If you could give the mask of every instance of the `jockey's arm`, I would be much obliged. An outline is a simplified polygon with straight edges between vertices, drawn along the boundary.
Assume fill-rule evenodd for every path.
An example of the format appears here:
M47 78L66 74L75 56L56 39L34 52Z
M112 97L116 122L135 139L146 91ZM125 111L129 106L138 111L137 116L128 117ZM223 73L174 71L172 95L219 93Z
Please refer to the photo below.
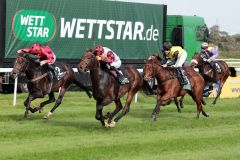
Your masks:
M167 66L171 66L175 64L178 59L178 56L179 52L178 51L174 52L174 53L170 63L167 64Z

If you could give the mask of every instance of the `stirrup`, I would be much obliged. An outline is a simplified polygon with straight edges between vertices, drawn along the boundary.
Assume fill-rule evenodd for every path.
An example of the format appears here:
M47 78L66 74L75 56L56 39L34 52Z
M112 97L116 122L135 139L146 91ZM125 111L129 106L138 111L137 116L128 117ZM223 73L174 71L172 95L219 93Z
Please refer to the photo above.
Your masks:
M129 82L130 81L126 78L122 79L124 80L120 80L120 83L123 84L128 84Z

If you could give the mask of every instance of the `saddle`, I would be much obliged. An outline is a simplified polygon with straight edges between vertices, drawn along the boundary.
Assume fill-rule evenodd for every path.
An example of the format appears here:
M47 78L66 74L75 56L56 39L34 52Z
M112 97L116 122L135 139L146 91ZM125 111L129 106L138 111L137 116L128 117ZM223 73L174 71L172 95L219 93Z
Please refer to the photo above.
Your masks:
M62 79L66 73L66 71L61 64L57 63L53 64L47 64L43 66L47 71L49 71L48 73L51 80L53 81Z
M172 68L172 71L176 74L179 81L182 89L191 90L191 87L190 82L185 72L182 68Z

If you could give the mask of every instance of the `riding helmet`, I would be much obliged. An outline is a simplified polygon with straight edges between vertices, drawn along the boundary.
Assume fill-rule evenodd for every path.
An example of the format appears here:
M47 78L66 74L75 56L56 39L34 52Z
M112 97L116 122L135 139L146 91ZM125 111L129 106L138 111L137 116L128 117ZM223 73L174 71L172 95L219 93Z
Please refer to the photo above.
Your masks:
M170 50L172 46L172 43L170 42L164 42L163 45L163 50L166 51Z
M104 52L103 46L99 45L98 44L95 48L96 54L99 55L103 54Z

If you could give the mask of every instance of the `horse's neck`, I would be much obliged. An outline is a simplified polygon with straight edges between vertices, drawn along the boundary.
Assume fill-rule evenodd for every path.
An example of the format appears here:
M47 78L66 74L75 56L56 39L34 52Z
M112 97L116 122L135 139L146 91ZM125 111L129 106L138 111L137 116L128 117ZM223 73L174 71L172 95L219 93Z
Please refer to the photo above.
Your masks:
M26 76L28 80L35 78L38 76L42 75L44 72L44 70L39 65L32 62L29 62L29 64L25 72Z
M91 85L99 86L100 81L102 76L104 75L102 74L105 74L103 70L101 68L97 61L95 60L91 69L90 68L90 73L91 81L94 83Z
M172 72L165 68L159 65L155 65L155 72L157 80L161 81L167 78L165 77L172 74Z

